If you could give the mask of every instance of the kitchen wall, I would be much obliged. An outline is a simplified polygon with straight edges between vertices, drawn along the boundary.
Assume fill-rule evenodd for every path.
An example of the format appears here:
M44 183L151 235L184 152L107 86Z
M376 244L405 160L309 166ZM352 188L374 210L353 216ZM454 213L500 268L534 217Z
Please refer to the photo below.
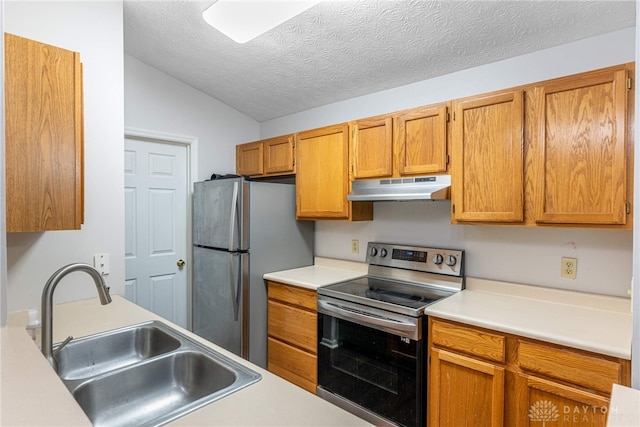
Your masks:
M124 182L123 171L124 86L123 79L123 26L122 3L118 1L70 1L66 2L4 1L4 31L81 53L84 73L85 179L85 222L80 231L58 231L39 233L13 233L7 235L8 310L39 306L42 289L49 276L61 266L74 262L92 263L93 254L110 253L111 273L105 278L114 293L124 293L124 203L122 192ZM59 302L96 296L95 287L87 275L74 273L66 277L56 291L55 301Z
M212 173L235 173L235 145L259 139L259 123L211 97L147 65L133 57L125 54L124 65L125 103L125 124L127 128L197 137L198 162L197 169L198 181L210 177Z
M316 225L316 255L363 261L366 241L384 241L461 248L467 251L467 274L471 276L611 295L628 296L632 271L632 231L568 229L535 229L520 227L450 225L450 201L440 202L378 202L374 204L374 222L359 223L319 221ZM261 123L261 138L269 137L399 110L511 87L635 60L635 27L579 41L447 75L317 108ZM560 278L560 260L562 256L578 257L578 277L574 280ZM351 255L351 238L360 240L360 254Z

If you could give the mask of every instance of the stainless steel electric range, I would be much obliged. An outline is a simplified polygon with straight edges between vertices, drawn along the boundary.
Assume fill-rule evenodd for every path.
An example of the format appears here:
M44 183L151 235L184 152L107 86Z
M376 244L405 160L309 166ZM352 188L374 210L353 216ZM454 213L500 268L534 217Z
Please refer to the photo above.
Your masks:
M426 418L426 323L425 308L434 302L460 291L464 288L464 251L379 243L368 243L366 260L369 265L366 277L318 288L318 395L377 425L424 426Z

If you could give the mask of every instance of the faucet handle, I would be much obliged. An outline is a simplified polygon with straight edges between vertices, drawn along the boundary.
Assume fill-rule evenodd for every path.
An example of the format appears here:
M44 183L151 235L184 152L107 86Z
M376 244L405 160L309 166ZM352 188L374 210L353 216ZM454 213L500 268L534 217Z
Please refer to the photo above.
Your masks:
M60 352L73 338L72 336L68 336L52 353L52 357L55 357L59 351Z

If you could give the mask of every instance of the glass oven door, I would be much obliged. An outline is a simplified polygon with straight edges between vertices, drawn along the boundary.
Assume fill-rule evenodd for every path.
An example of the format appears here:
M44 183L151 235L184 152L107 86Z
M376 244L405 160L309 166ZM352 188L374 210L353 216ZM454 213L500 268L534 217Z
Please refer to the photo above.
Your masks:
M389 331L390 328L381 328L376 325L381 319L372 317L373 322L359 321L354 319L369 316L358 309L349 308L358 315L354 317L329 314L319 306L318 383L319 387L395 423L410 427L424 425L425 411L425 401L423 378L424 357L423 340L409 338ZM422 328L421 319L412 319L417 325L419 337Z

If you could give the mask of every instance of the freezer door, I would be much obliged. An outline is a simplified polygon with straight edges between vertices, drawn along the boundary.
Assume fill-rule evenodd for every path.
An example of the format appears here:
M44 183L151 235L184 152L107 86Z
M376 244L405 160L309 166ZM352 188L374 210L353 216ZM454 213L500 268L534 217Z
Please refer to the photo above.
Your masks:
M225 249L231 251L244 250L248 249L248 244L244 234L244 203L245 197L244 193L245 183L242 178L235 178L200 182L194 183L193 208L193 245Z
M194 247L192 307L193 319L193 332L202 337L238 355L246 358L248 352L247 317L247 291L243 279L244 272L248 264L248 253L235 253Z

